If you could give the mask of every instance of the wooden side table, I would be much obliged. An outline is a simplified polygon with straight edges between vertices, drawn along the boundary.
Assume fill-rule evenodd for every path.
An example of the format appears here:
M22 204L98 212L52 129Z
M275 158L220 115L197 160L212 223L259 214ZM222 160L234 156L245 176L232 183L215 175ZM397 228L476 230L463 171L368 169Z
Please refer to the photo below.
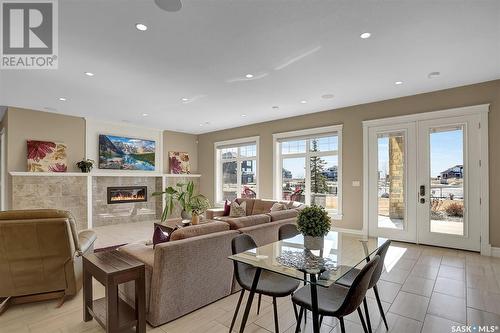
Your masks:
M84 321L89 321L93 318L109 333L115 333L130 329L135 326L137 333L146 333L145 306L145 264L139 261L118 251L112 251L95 253L84 255L83 260ZM120 298L118 294L118 285L129 281L135 281L135 309ZM105 297L93 301L92 282L92 277L105 286Z

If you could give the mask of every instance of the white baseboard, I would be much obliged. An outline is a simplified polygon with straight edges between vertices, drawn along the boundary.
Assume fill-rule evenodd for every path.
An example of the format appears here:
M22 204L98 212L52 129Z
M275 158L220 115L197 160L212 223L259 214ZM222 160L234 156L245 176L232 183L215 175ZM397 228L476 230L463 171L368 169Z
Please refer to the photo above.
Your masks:
M500 247L491 247L491 256L496 257L500 257Z

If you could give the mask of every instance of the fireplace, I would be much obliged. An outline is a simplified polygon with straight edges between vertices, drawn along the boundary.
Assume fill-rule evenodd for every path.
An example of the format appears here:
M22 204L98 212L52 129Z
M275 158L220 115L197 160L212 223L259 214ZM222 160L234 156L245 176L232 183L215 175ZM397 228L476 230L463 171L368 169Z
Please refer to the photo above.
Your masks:
M143 202L147 202L147 186L122 186L118 187L107 187L107 200L108 204L126 203Z

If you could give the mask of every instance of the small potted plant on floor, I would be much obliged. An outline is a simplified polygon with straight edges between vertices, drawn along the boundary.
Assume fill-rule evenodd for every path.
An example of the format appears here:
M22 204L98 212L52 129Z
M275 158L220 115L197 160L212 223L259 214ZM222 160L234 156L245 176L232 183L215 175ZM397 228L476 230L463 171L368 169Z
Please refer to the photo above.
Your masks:
M80 169L82 173L89 173L92 169L95 162L94 160L88 159L84 159L76 163L78 168Z
M326 211L322 206L312 205L301 210L297 218L297 228L304 236L304 245L306 249L313 250L318 250L323 248L324 238L330 230L331 224L331 220Z

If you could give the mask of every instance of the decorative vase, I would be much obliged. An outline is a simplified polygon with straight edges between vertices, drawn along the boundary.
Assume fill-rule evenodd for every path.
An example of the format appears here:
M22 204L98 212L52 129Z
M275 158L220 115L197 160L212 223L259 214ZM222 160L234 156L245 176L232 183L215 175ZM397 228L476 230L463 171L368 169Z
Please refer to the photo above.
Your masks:
M182 210L181 215L182 219L190 219L192 218L192 214L187 212L188 211Z
M304 245L306 249L313 250L320 250L323 248L324 244L324 237L316 237L304 235Z
M195 214L192 214L191 223L193 225L198 225L200 221L200 216Z

